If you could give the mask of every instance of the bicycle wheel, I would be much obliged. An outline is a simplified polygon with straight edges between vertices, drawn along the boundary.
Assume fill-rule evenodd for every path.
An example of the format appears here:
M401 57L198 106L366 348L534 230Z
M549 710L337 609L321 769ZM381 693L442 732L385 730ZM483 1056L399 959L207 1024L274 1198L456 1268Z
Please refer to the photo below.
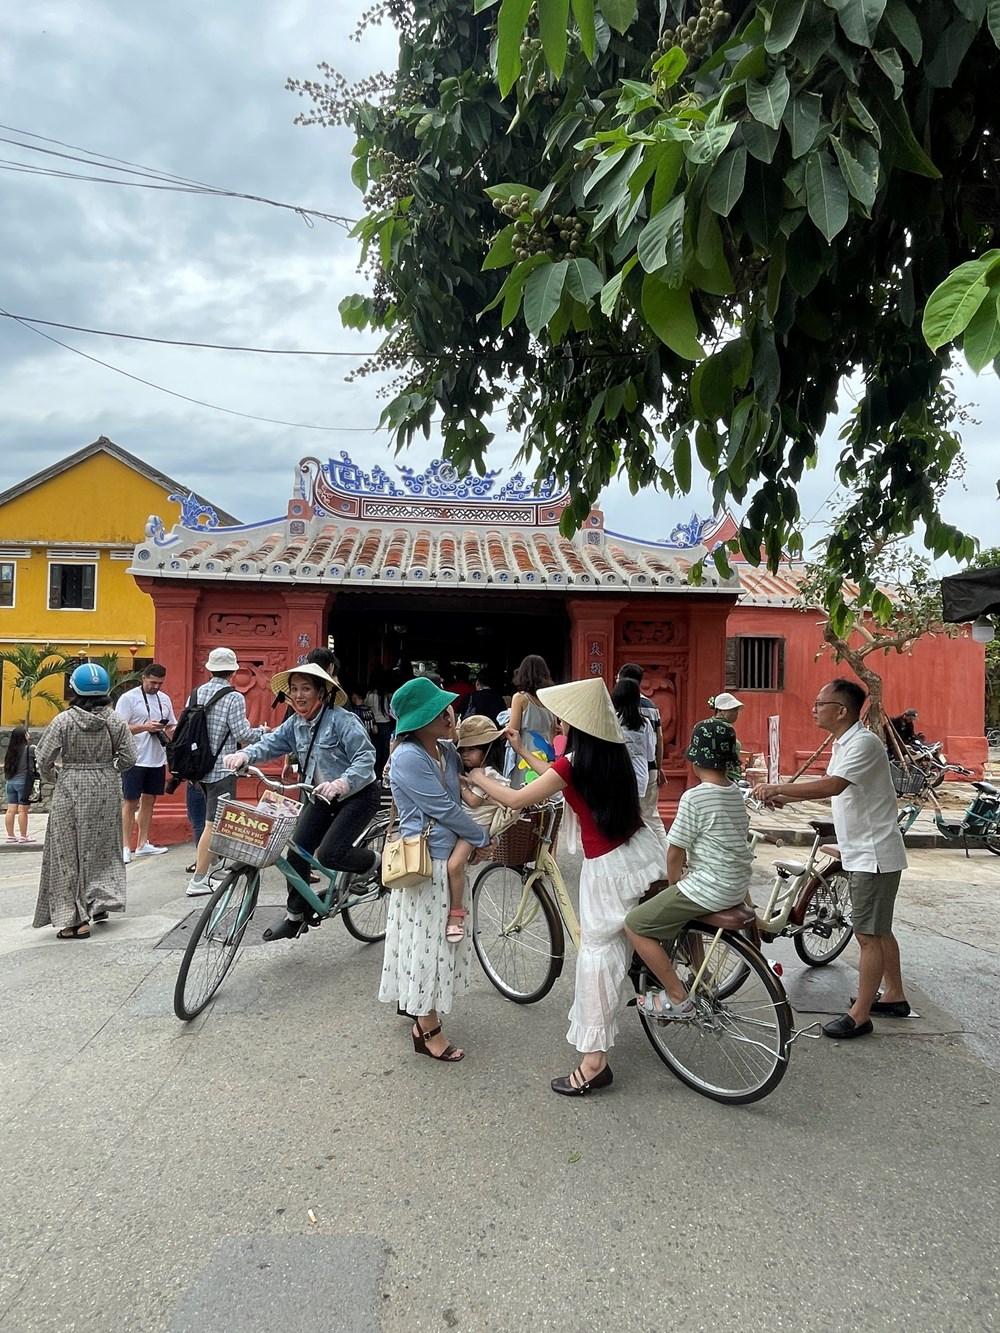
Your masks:
M260 870L242 864L232 869L207 903L187 944L177 977L174 993L174 1012L183 1022L193 1019L206 1007L225 977L235 958L256 905L260 880Z
M992 831L987 835L983 839L987 848L996 855L1000 855L1000 831L995 826Z
M382 827L370 833L364 843L359 845L376 854L379 859L374 868L367 876L350 876L347 884L348 902L341 910L341 916L346 929L354 938L366 943L378 943L385 939L390 892L381 882L381 854L387 827Z
M540 1000L549 992L562 970L565 948L562 921L547 889L545 878L532 872L491 863L481 871L473 886L473 943L484 972L499 992L515 1003L526 1004Z
M803 929L792 938L795 950L802 961L814 967L824 966L838 957L846 947L852 937L851 902L847 872L837 869L818 881L814 891L806 906Z
M897 822L900 832L905 835L914 824L920 812L921 806L913 802L909 802L899 807L897 814Z
M710 964L693 994L696 1010L693 1019L667 1022L639 1015L649 1041L660 1058L680 1081L704 1096L723 1103L737 1105L755 1102L771 1093L784 1076L787 1067L791 1029L790 1007L781 985L759 952L741 937L726 932L715 947ZM694 922L681 933L671 955L682 984L690 991L701 961L717 931ZM737 966L746 968L747 976L736 995L721 996L711 973L717 957L714 973L726 977Z

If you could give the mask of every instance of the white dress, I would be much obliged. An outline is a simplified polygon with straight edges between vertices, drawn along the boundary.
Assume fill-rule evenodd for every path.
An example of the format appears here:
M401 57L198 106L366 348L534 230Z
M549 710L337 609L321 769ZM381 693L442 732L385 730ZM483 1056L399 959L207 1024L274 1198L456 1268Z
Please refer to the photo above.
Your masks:
M379 999L385 1002L395 1001L411 1015L424 1015L434 1010L443 1015L451 1011L454 999L468 990L473 951L471 929L467 928L464 938L455 945L445 942L445 927L450 905L446 860L434 859L431 879L413 887L393 889L390 898ZM463 906L471 913L471 896L467 874Z

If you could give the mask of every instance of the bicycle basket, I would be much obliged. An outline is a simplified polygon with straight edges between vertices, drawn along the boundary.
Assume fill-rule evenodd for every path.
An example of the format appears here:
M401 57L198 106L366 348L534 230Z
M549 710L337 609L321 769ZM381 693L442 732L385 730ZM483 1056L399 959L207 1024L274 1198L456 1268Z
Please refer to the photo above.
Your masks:
M274 864L280 857L290 837L297 820L297 816L266 813L255 806L233 800L224 799L219 801L210 842L210 851L238 862L261 868Z
M897 796L912 795L920 795L929 784L929 776L924 770L910 766L904 767L897 762L890 760L890 769L895 790Z
M551 817L547 808L525 810L518 819L498 836L496 853L492 859L499 864L517 868L537 859L541 834L545 826L545 821ZM550 838L554 839L562 819L562 808L561 803L552 819Z

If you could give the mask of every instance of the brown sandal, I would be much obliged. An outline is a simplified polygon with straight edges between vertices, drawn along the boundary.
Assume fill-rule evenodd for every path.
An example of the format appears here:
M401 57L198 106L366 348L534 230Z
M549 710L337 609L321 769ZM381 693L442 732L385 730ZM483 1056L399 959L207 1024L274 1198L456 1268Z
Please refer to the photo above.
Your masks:
M411 1033L415 1052L424 1054L435 1060L447 1063L456 1063L464 1058L465 1051L460 1051L450 1043L440 1055L435 1055L427 1046L427 1040L441 1033L441 1024L428 1031L422 1029L417 1020Z

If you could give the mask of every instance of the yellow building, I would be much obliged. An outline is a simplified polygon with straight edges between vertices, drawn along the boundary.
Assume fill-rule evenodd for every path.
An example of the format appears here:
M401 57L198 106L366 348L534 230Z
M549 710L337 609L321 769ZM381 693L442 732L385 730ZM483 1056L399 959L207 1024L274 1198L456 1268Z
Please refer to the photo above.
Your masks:
M123 671L155 658L153 602L128 573L135 545L153 535L147 531L148 516L170 513L172 504L180 506L183 521L211 527L240 522L102 436L95 442L0 494L0 650L21 644L54 645L70 657L116 653ZM24 720L24 702L14 689L11 667L5 666L0 695L0 725L11 726ZM39 699L32 704L32 722L42 723L52 715L52 706ZM51 677L39 687L57 696L64 692L58 677Z

